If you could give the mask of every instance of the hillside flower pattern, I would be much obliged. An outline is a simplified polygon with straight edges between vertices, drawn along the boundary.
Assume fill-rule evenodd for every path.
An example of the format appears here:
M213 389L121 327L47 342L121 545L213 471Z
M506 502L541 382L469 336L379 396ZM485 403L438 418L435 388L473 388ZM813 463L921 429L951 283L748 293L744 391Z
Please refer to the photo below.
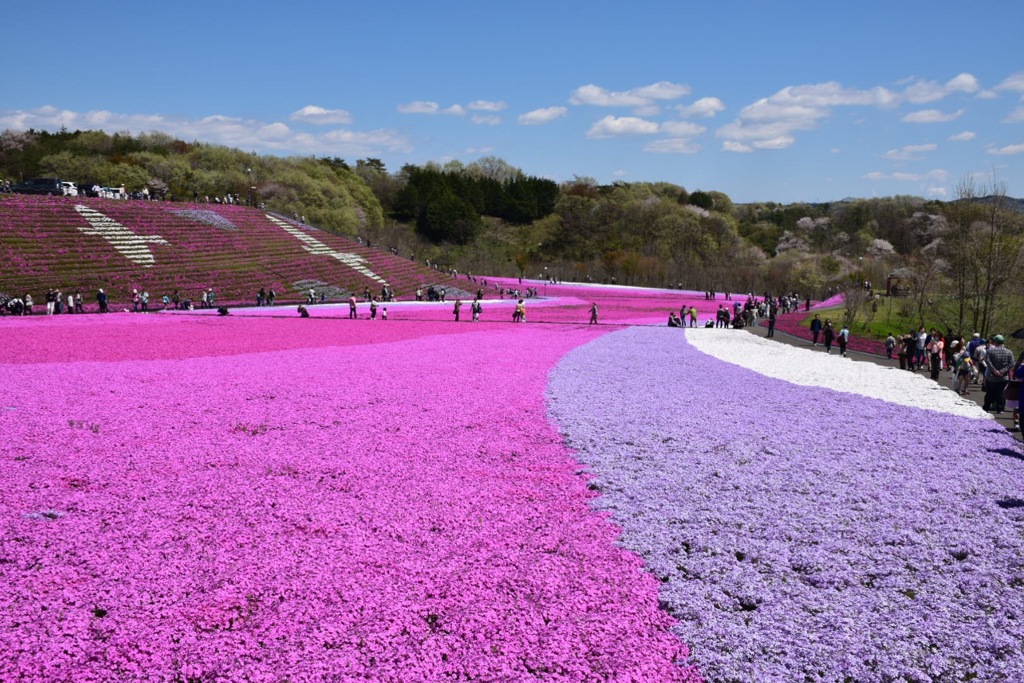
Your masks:
M661 603L679 622L676 631L692 648L691 660L708 680L773 682L1024 681L1024 562L1024 453L1012 436L987 419L963 416L949 391L950 410L910 407L907 400L869 398L812 384L801 386L714 358L696 349L713 330L686 333L687 342L670 329L634 327L603 336L568 353L551 373L549 411L589 471L599 495L592 503L623 528L622 545L640 554L661 585ZM744 345L754 364L799 377L813 351L789 363L787 355ZM724 355L747 336L719 331L709 343ZM844 361L831 370L836 377L861 364ZM908 387L892 381L892 394L906 393Z
M148 244L167 244L166 240L158 235L139 235L123 225L94 209L83 205L76 205L74 209L89 223L88 227L79 225L79 230L85 234L99 236L106 240L120 253L134 263L143 267L151 267L156 263Z
M297 226L267 213L266 217L269 221L297 239L302 243L302 248L312 254L328 256L335 259L378 283L387 285L387 281L367 268L368 262L357 254L342 252L335 250L301 229Z

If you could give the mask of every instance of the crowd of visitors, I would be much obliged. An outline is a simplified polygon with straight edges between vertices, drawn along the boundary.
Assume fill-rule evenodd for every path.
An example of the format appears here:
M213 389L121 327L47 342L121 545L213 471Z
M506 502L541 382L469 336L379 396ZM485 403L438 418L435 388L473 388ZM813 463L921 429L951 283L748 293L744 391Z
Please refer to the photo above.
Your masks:
M1024 374L1024 351L1015 358L1012 351L1005 346L1006 338L1000 333L985 339L980 333L973 333L970 340L953 332L941 333L936 328L927 329L923 326L903 334L889 334L884 341L885 357L897 360L899 368L912 372L927 371L932 380L943 384L943 373L948 373L949 388L960 395L967 396L975 390L983 393L982 409L997 415L1012 411L1013 430L1020 430L1019 404ZM839 345L841 355L845 355L850 332L844 324L837 332L831 319L822 320L816 313L810 322L811 346L817 346L820 341L829 353L834 342Z

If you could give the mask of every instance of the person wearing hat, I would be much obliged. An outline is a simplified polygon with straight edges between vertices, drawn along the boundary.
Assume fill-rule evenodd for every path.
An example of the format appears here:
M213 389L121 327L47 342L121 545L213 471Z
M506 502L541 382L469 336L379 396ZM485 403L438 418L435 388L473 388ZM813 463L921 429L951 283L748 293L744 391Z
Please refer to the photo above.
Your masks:
M1009 379L1010 373L1014 365L1014 354L1004 346L1005 338L997 333L991 340L991 346L986 353L984 363L986 388L983 409L1000 415L1005 410L1005 401L1004 392Z

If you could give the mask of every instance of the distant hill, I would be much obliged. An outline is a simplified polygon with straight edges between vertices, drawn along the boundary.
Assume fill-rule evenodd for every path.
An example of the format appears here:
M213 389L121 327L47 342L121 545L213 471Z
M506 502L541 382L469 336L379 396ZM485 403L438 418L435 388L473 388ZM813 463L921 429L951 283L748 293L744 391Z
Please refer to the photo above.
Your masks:
M984 204L991 204L999 200L1008 209L1020 214L1024 214L1024 199L1010 197L1006 196L1000 197L990 195L983 197L974 199L973 201ZM948 203L954 204L967 200L954 200Z

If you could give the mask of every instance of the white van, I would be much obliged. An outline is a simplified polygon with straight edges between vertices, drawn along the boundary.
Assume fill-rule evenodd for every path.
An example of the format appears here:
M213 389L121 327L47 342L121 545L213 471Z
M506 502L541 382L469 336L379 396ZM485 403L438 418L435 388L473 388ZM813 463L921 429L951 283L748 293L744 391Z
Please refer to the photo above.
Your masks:
M61 184L62 191L64 196L77 197L79 193L77 187L74 182L62 181Z

